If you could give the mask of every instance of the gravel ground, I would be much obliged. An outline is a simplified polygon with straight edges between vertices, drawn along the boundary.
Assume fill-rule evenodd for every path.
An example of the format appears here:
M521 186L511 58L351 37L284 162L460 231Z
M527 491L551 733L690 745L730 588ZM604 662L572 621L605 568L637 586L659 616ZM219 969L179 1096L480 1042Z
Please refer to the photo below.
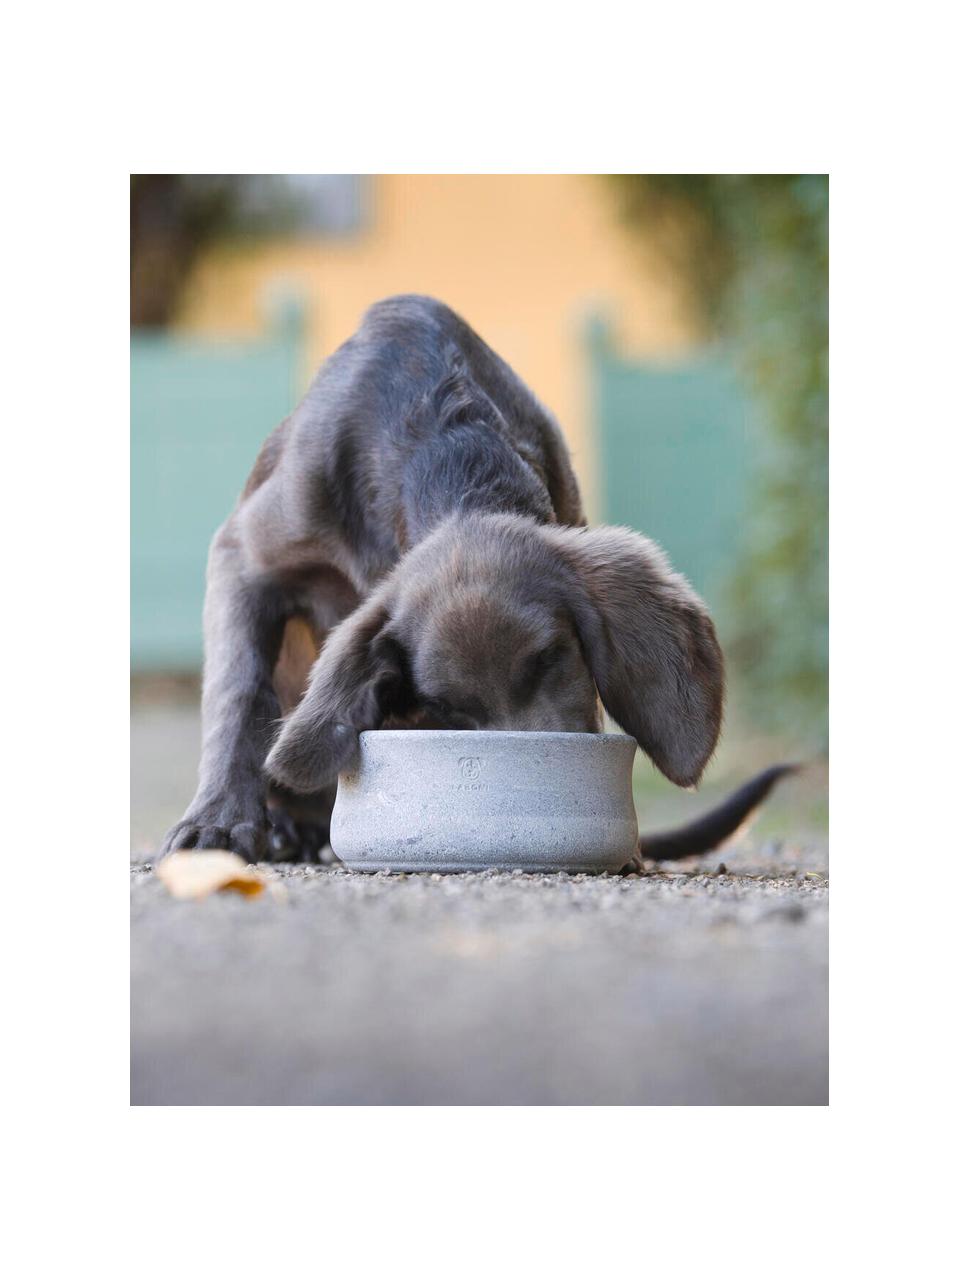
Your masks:
M142 1105L199 1104L512 1104L821 1105L827 1102L827 890L825 877L808 872L759 876L663 873L627 878L482 873L458 876L355 874L340 869L275 867L283 893L250 899L227 893L198 903L172 900L144 863L133 865L132 1102Z
M180 815L194 785L200 734L197 705L176 688L135 703L132 725L132 1097L135 1104L824 1104L827 1099L827 865L823 827L826 788L821 777L792 781L770 798L751 837L703 862L704 876L683 869L631 879L524 875L366 876L322 868L276 867L286 897L242 898L228 893L199 903L170 899L148 867L159 836ZM647 781L637 798L647 830L685 820L778 755L762 743L752 754L730 737L698 798ZM733 874L714 876L722 861Z

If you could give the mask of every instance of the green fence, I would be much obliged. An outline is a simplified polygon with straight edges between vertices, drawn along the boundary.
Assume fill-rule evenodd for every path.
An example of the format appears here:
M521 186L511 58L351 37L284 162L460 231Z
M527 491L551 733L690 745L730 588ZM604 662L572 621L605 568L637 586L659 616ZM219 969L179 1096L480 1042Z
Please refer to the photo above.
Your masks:
M605 322L595 318L588 330L594 422L597 428L602 519L609 523L629 525L656 540L714 610L722 612L728 576L740 556L748 491L751 444L757 426L750 403L727 362L716 352L677 364L643 363L625 360L615 352Z
M207 550L213 533L231 511L266 435L291 411L301 390L302 323L299 308L288 302L262 339L250 342L197 340L162 334L135 333L131 343L131 660L134 670L186 670L199 668L202 654L201 618Z

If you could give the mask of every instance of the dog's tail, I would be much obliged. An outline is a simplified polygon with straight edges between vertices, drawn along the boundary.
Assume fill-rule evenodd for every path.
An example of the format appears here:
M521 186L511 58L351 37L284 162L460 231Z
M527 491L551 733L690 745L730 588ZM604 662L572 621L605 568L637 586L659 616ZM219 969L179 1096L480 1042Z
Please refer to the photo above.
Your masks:
M736 832L766 797L777 782L784 776L798 772L803 767L796 764L781 764L766 769L745 784L714 809L687 825L670 831L640 836L639 849L641 858L657 861L681 859L706 853L716 848Z

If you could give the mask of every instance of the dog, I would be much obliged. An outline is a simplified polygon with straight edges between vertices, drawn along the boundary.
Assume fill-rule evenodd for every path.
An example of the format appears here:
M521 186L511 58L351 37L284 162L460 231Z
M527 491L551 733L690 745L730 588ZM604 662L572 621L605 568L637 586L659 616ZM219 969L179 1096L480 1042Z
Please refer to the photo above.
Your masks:
M724 696L724 659L705 605L652 541L626 528L587 527L569 456L556 422L509 366L451 308L425 296L387 298L368 309L357 332L326 360L298 408L267 438L236 508L212 539L204 611L203 738L198 790L182 820L167 834L161 850L230 848L248 859L317 857L327 840L337 775L355 756L360 731L383 727L600 732L604 707L665 776L680 787L696 786L719 740ZM687 829L641 839L639 856L657 859L703 853L731 834L789 766L776 766Z

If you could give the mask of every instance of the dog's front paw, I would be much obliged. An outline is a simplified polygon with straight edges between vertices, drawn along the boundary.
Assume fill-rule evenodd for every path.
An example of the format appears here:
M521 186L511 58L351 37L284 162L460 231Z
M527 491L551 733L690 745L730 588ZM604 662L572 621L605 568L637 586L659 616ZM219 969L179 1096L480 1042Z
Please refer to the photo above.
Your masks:
M283 810L272 808L269 811L268 856L271 860L281 862L326 863L334 861L329 845L329 821L313 822L295 818Z
M180 821L165 836L160 849L160 858L178 850L203 849L220 849L235 852L250 862L260 861L267 855L269 828L265 805L241 805L228 800L191 807Z

